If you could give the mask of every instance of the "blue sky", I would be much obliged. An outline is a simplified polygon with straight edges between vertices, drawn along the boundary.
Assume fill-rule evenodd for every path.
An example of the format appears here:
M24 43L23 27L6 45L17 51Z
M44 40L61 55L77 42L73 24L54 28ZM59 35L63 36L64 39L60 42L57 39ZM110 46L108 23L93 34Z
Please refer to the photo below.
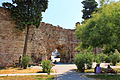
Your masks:
M81 10L83 9L82 7L83 5L81 3L82 0L49 0L49 3L48 8L44 14L43 12L43 17L42 21L48 23L52 24L56 26L58 25L64 28L69 29L74 29L75 27L75 23L77 22L81 22L82 20L82 14ZM1 4L1 3L6 1L9 2L12 0L0 0L0 6Z

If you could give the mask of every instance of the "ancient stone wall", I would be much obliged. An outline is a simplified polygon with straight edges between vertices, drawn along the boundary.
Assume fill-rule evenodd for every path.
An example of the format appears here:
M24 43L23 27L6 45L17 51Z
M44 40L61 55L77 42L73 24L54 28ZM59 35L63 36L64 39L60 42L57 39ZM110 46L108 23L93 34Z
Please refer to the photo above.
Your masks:
M78 42L74 34L75 30L68 29L64 29L58 26L54 26L51 24L45 23L43 21L37 29L32 26L30 28L29 34L29 38L28 45L27 54L31 56L34 62L37 63L41 60L46 58L49 59L50 59L51 53L54 49L58 49L61 54L61 62L72 62L72 59L75 53L76 53L74 49L76 46ZM22 55L24 42L25 36L25 31L20 31L14 27L16 26L15 23L10 16L9 10L1 8L0 9L0 66L9 66L15 64L13 63L18 63L19 59L20 56Z

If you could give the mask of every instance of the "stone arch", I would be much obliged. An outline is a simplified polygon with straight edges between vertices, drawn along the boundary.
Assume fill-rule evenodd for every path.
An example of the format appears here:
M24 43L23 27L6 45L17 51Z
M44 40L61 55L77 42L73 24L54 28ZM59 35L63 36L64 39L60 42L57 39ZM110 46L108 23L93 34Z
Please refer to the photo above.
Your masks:
M42 22L41 23L40 27L36 29L31 27L30 30L28 44L27 55L29 55L33 57L35 63L38 63L40 59L41 60L50 59L51 53L54 49L58 49L58 50L61 54L61 62L65 63L70 62L71 62L71 55L77 54L76 53L74 49L78 43L78 41L75 36L75 30L73 29L63 29L62 27L58 26L54 26L54 25ZM6 65L6 63L10 64L10 65L18 62L20 55L22 55L22 52L24 43L24 39L25 33L23 32L16 32L15 25L16 27L16 25L12 19L11 19L10 15L9 10L2 8L0 8L0 42L1 42L0 45L0 62L3 64L0 64L0 66L2 65ZM9 63L7 59L9 58L10 57ZM12 56L9 56L10 55Z
M68 63L69 61L69 59L67 55L68 54L68 50L67 45L63 44L61 45L57 45L56 48L58 51L59 53L60 51L60 62L64 63Z

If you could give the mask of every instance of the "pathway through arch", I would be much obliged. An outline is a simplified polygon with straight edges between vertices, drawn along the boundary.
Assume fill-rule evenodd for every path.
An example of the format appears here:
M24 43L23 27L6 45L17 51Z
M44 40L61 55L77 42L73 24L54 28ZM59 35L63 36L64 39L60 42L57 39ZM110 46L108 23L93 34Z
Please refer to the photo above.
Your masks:
M76 64L58 64L56 65L52 68L56 70L56 73L58 73L57 78L56 76L55 80L94 80L96 79L88 78L85 76L85 73L79 73L74 70L78 68L74 65Z

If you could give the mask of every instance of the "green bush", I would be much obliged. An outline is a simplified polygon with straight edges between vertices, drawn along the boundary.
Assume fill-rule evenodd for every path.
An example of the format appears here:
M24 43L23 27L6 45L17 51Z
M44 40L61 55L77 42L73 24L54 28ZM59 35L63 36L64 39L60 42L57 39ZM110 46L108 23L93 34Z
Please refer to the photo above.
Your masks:
M102 53L97 55L100 62L105 62L107 57L107 55Z
M113 65L114 67L118 61L119 63L120 61L120 53L114 53L114 54L109 56L110 59Z
M95 54L93 59L95 59L93 61L97 63L100 63L101 62L99 58L100 57L96 55Z
M53 66L52 62L49 60L45 60L41 62L43 70L43 72L50 74L51 69Z
M87 53L85 54L84 55L84 56L86 60L85 64L87 64L87 68L90 69L92 68L92 63L94 59L94 54L92 53Z
M91 67L93 60L93 56L94 58L93 54L89 53L86 53L82 54L81 53L77 54L74 58L74 63L76 64L78 71L83 72L84 72L85 68L85 64L86 64L90 67Z
M31 61L31 57L27 56L24 56L22 59L22 65L23 69L26 69L30 61Z
M78 71L83 72L84 72L84 65L85 61L84 56L83 54L77 54L74 59L74 63L76 64Z
M107 56L105 60L106 63L110 63L111 61L110 56Z

